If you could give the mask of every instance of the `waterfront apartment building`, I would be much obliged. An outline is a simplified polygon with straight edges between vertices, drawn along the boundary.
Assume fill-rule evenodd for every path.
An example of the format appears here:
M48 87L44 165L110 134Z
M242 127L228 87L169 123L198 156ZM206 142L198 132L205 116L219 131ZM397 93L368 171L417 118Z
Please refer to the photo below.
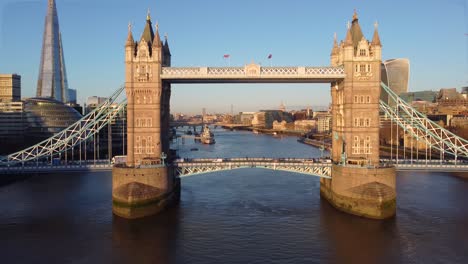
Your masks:
M21 100L21 76L16 74L0 74L0 102L17 102Z
M298 120L294 121L294 129L298 131L307 131L316 130L317 128L317 120Z
M251 123L253 127L260 128L265 128L269 129L273 128L273 122L276 121L280 122L284 120L287 124L293 122L293 117L291 113L285 112L281 110L261 110L261 111L254 114L253 118Z
M332 115L329 113L318 113L315 117L317 120L317 132L320 133L327 133L331 132L332 126Z
M254 119L255 112L239 112L238 118L239 117L238 123L246 125L251 125L252 123L253 117Z

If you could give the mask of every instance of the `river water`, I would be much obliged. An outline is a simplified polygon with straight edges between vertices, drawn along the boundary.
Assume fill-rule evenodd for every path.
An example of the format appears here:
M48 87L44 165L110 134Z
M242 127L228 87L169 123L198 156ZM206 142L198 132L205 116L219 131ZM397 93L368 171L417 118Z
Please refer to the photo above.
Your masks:
M129 221L112 216L111 207L111 172L38 175L0 188L0 263L468 263L468 175L444 173L406 172L397 174L397 217L383 221L370 220L341 213L319 198L319 178L292 173L257 169L242 169L183 178L180 204L158 216L139 220ZM183 157L320 157L320 150L298 143L294 137L275 138L267 135L257 135L246 132L233 132L217 129L215 133L217 143L213 145L201 145L189 139L174 145ZM199 151L191 151L195 146Z

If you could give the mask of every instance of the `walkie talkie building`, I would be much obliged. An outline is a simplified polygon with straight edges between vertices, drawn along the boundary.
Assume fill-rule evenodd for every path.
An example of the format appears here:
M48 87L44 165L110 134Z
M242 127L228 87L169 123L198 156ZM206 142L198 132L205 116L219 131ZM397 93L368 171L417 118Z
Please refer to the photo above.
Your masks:
M52 98L58 101L65 103L69 102L68 93L68 87L65 64L63 53L63 48L56 7L55 0L48 0L48 9L45 21L45 25L41 58L37 88L37 97L43 97Z

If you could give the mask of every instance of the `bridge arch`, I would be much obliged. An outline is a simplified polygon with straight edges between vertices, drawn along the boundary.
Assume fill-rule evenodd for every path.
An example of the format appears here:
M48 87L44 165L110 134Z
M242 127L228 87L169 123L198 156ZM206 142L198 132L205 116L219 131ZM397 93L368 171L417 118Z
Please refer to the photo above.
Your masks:
M272 162L274 161L248 160L240 160L234 161L230 160L226 161L220 161L217 159L205 159L202 161L176 162L173 166L176 176L181 177L181 178L190 176L210 173L224 171L250 168L254 168L272 170L290 172L320 177L327 179L331 179L331 163L305 162L299 159L295 160Z

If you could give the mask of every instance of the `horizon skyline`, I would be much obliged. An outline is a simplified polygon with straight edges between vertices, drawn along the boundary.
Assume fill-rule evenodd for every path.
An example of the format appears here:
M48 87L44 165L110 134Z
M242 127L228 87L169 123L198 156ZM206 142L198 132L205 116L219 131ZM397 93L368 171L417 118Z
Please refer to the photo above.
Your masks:
M256 30L255 26L260 21L272 21L271 15L256 12L265 9L270 13L280 14L284 8L286 12L306 13L296 2L311 6L305 1L299 1L282 6L278 1L268 1L269 5L264 6L256 2L251 4L251 9L244 9L242 4L225 3L228 9L240 10L238 14L226 13L223 4L208 0L200 5L183 1L160 1L156 6L149 1L145 1L150 8L152 21L165 28L161 33L169 32L169 40L174 66L244 66L254 58L257 63L268 66L301 65L314 66L329 65L329 55L333 41L332 33L338 31L338 40L344 39L346 29L345 22L351 19L355 7L365 36L369 40L373 30L373 20L378 20L383 46L383 60L398 58L409 58L411 70L409 91L436 90L449 87L460 88L467 85L468 39L465 32L468 27L466 16L466 2L454 0L440 6L440 1L429 1L426 10L443 16L447 19L425 20L427 28L421 28L427 33L419 38L428 39L437 33L446 39L433 38L433 42L420 40L428 47L419 47L406 40L402 46L399 40L388 37L398 33L410 38L417 37L407 34L413 27L406 27L404 21L412 18L402 16L396 21L388 16L395 7L391 5L388 13L376 13L376 9L387 4L366 4L356 0L353 8L349 8L350 4L343 1L343 8L338 10L336 17L319 26L320 30L314 31L322 17L329 18L324 14L318 13L316 17L296 15L295 19L312 21L310 26L300 23L278 24L280 33L297 33L294 44L287 40L272 38L274 26L260 28L267 33ZM56 1L63 39L70 88L77 90L79 102L83 104L89 96L109 96L124 80L124 47L128 21L101 11L109 1L100 2L68 0ZM214 112L230 112L231 103L243 109L260 109L269 108L281 101L294 105L306 105L329 104L331 100L329 84L314 84L310 93L309 84L190 84L190 90L186 90L187 85L173 85L171 101L172 112L199 112L201 108L214 109ZM7 62L0 65L0 72L21 74L22 78L22 96L34 97L39 67L39 61L44 20L46 15L47 0L31 2L25 1L7 3L1 7L3 18L1 24L0 61ZM139 39L143 29L147 8L143 8L144 3L132 5L125 0L112 1L114 11L132 19L134 36ZM217 33L210 40L214 45L202 46L195 38L208 31ZM79 10L88 10L89 15L83 23L89 27L72 22ZM240 36L249 36L251 41L247 47L241 48L243 41L235 40L231 31ZM434 59L427 61L424 51L435 50L435 46L447 54L433 53ZM323 43L302 35L306 27L311 34L318 32ZM26 46L17 32L29 33L32 40ZM99 40L101 24L106 24L108 31L105 40ZM191 7L211 14L195 14L188 12ZM453 22L459 21L464 16L464 25L453 27ZM419 5L407 4L407 14ZM183 13L175 18L170 16L174 9ZM441 48L440 42L449 43L451 49ZM178 5L185 2L187 8L179 11ZM400 27L392 28L392 22L401 22ZM451 12L461 12L462 16L449 16ZM218 18L216 26L209 18ZM214 26L215 30L206 29L206 25ZM441 76L436 79L430 79L426 76ZM445 65L444 71L440 72L440 65ZM455 46L455 39L463 40ZM414 49L405 53L407 46ZM411 24L415 26L422 21L416 21ZM17 24L19 18L25 24ZM321 3L324 8L330 3ZM95 43L86 39L97 39ZM224 15L214 12L209 11L221 11ZM306 47L312 41L315 45ZM231 46L227 50L221 46ZM309 63L318 59L319 63ZM240 29L233 28L237 23ZM289 92L270 92L276 90ZM223 26L229 28L226 33ZM115 41L106 41L108 37ZM245 56L238 55L245 51ZM266 42L270 47L265 49ZM194 55L193 50L200 52ZM461 42L466 43L464 48Z

